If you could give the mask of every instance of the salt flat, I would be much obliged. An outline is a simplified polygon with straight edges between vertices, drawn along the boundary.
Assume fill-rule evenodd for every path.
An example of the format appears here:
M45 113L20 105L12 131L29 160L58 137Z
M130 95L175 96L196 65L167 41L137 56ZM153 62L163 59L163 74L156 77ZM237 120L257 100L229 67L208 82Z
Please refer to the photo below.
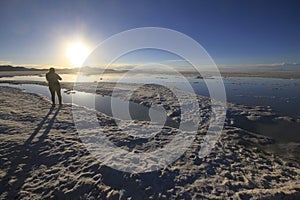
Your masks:
M288 161L264 151L259 147L273 142L272 138L257 135L233 126L227 121L221 136L209 157L201 159L197 156L205 133L205 124L199 129L195 139L191 145L183 155L173 163L157 171L146 173L128 173L119 171L104 165L93 156L82 142L74 125L72 114L72 106L68 104L52 109L48 100L38 95L7 87L0 87L1 94L0 99L0 147L0 168L1 184L0 199L14 198L19 199L62 198L99 199L103 198L114 199L123 198L140 199L200 198L211 199L222 199L231 197L235 199L254 198L286 198L297 199L300 195L300 166L296 163ZM166 143L171 139L176 128L166 127L162 133L142 141L138 138L133 137L128 133L120 131L116 124L112 122L112 118L101 113L96 114L107 132L107 137L117 145L129 151L151 151ZM240 114L246 110L236 107L234 111ZM142 92L142 88L133 98L140 99ZM246 111L253 115L259 111ZM83 112L85 108L75 107ZM150 98L144 97L145 104Z

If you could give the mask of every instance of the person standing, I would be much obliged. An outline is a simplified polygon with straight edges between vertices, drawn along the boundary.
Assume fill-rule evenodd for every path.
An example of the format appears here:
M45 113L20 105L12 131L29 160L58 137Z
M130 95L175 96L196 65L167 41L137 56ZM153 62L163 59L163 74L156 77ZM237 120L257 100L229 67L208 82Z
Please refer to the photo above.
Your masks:
M48 73L46 75L46 80L47 78L49 88L51 95L52 102L52 106L55 106L55 93L57 94L59 102L59 105L62 105L62 103L61 89L59 81L63 79L56 73L54 68L50 68Z

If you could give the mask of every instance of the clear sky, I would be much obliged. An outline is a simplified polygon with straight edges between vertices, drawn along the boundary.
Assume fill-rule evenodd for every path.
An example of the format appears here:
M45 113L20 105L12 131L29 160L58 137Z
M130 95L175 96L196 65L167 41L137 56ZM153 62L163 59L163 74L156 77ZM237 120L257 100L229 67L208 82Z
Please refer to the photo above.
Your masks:
M110 1L79 1L47 0L28 1L0 0L0 64L27 65L51 65L67 67L70 61L65 57L68 44L80 41L88 48L92 48L100 42L112 35L132 28L152 26L170 28L184 33L199 42L208 52L217 64L222 64L226 65L276 63L285 62L300 63L300 2L287 0L253 0L249 1L237 0L228 0L224 1L210 0L203 1L167 0L146 1L142 0ZM157 54L151 53L152 57Z

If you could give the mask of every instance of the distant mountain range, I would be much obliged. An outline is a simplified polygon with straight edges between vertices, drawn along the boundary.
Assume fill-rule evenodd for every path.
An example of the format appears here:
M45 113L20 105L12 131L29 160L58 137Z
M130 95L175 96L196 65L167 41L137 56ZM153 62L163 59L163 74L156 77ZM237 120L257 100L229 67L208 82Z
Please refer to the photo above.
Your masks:
M65 72L70 73L75 73L80 70L81 72L93 74L93 73L97 73L105 71L105 73L122 73L127 71L128 70L124 70L106 69L93 67L85 66L86 67L76 68L67 68L59 69L61 68L56 69L57 71L65 73ZM4 65L0 65L0 72L3 71L48 71L48 69L26 68L28 67L18 66Z
M229 66L221 66L219 67L220 71L225 72L300 72L300 64L298 63L280 63L276 64L264 64L233 66L227 65ZM106 69L99 67L95 67L83 66L85 67L77 68L57 68L56 70L61 73L77 73L78 71L89 74L102 73L125 73L130 70L122 69L112 69L110 68ZM48 69L44 69L30 68L22 66L2 65L0 65L0 72L3 71L41 71L41 72L48 71ZM137 72L148 72L149 70L145 69L136 70L138 69L134 70ZM157 69L150 69L150 72L151 71L155 71L159 72L161 70Z
M252 64L244 65L236 65L230 66L231 65L224 66L220 66L220 71L227 72L300 72L300 63L286 63L282 62L284 63L265 64L256 64L250 65Z
M44 71L47 69L41 69L31 68L27 68L22 66L18 66L4 65L0 65L0 71Z

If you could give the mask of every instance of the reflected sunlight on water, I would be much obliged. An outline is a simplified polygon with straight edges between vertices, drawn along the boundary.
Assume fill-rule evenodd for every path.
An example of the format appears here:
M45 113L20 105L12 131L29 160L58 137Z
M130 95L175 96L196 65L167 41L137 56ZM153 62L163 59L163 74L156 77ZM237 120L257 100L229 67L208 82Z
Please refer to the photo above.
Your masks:
M241 77L232 77L223 79L227 95L227 101L248 106L271 106L274 112L278 114L298 117L300 112L300 107L298 106L300 102L300 79L289 79L267 78ZM90 75L82 74L79 76L76 74L60 74L63 80L62 82L101 82L117 82L117 81L129 83L152 83L159 84L176 87L183 90L186 90L186 85L178 76L165 74L140 74L138 73L122 78L124 74L120 73L108 73L101 75L97 74ZM209 96L209 94L204 80L199 78L190 76L191 77L186 77L196 94L207 96ZM35 76L24 76L6 77L0 78L0 80L16 80L39 81L46 82L45 77L43 76L33 75ZM212 78L206 80L207 82L216 81Z
M80 76L77 75L79 74L59 74L62 78L62 82L76 82L74 81L83 82L92 82L104 80L109 81L107 80L112 81L117 80L120 78L121 74L115 73L111 73L113 74L95 75L90 75L80 74ZM8 77L4 77L0 78L0 80L14 80L16 81L18 80L43 81L41 82L45 81L46 82L45 76L41 75L30 75L28 76L20 76ZM78 80L76 79L79 78Z

